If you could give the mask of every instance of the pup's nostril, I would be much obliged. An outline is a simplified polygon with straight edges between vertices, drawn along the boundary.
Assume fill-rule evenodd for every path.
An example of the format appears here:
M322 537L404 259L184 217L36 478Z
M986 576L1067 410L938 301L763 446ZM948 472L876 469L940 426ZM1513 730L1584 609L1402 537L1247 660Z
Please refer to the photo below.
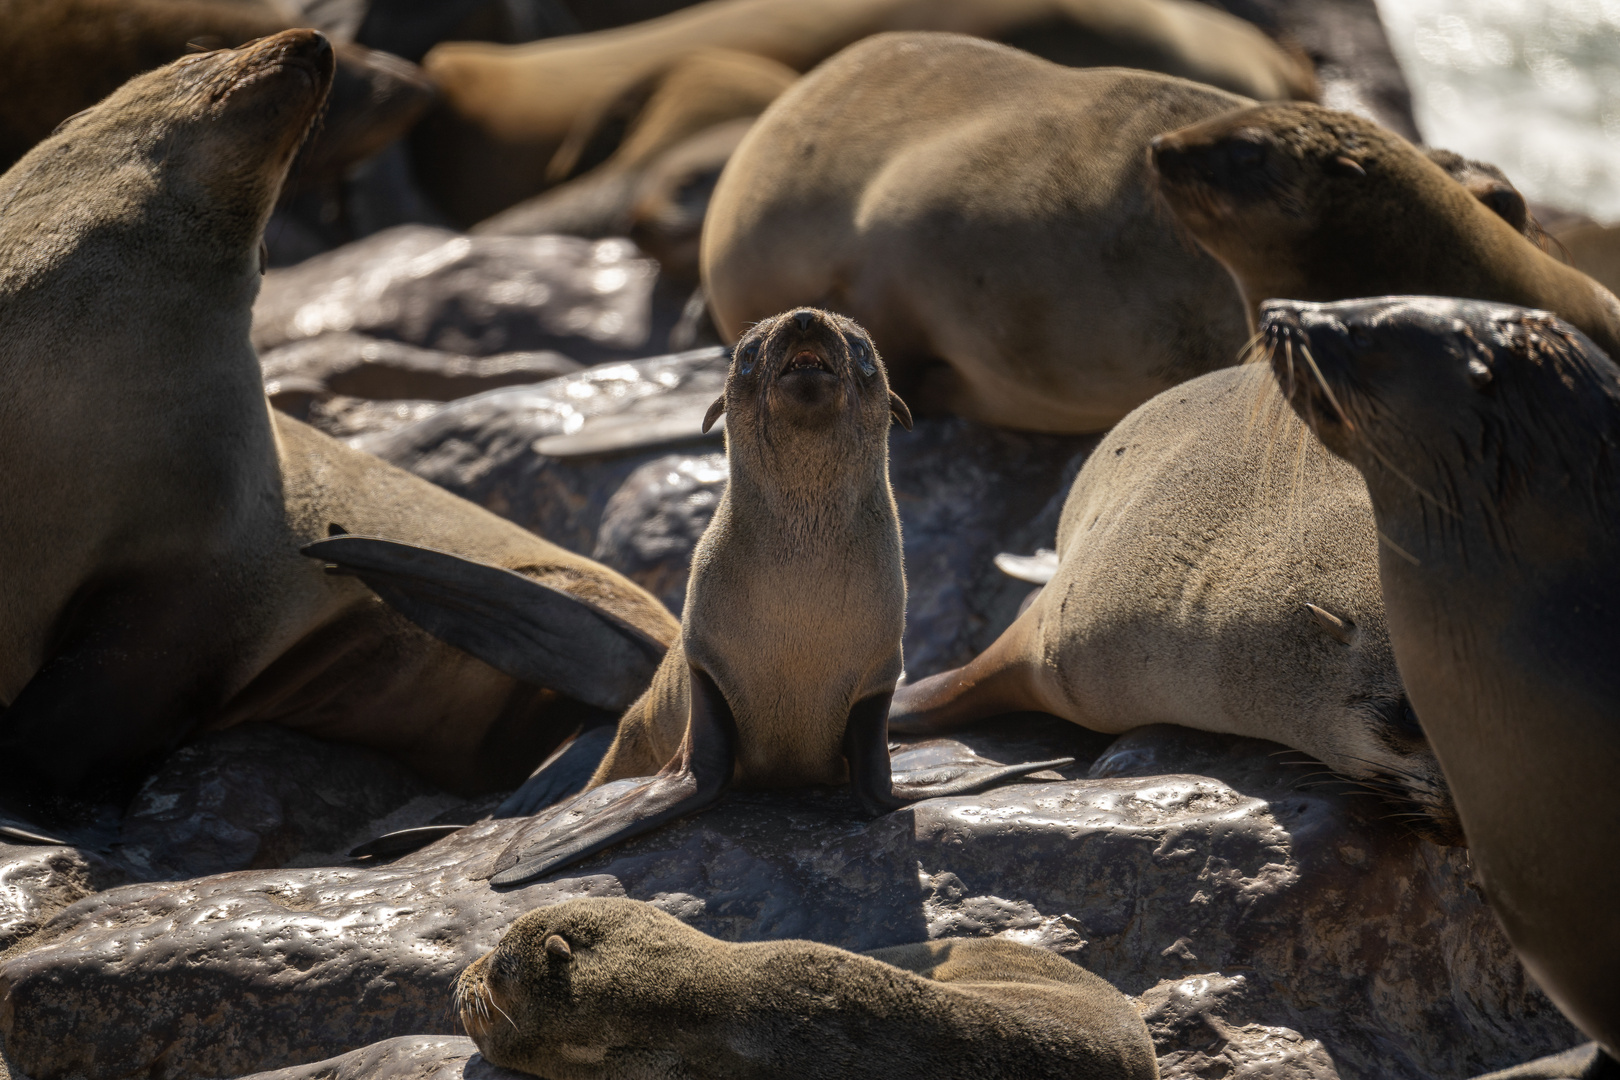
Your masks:
M807 310L802 310L794 313L793 318L801 330L808 330L814 317L814 313Z

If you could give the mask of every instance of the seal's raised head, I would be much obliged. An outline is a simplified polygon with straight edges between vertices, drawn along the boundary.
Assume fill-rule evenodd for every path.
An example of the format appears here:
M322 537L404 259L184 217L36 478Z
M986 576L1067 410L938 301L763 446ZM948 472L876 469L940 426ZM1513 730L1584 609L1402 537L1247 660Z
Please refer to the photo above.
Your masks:
M1385 297L1328 304L1270 301L1262 307L1262 328L1277 378L1290 402L1328 447L1362 470L1376 503L1398 498L1424 501L1443 519L1480 500L1496 514L1509 512L1514 503L1540 499L1534 478L1566 488L1571 476L1587 478L1595 467L1620 467L1605 454L1591 454L1589 432L1620 430L1620 402L1607 358L1587 337L1550 313L1501 304L1433 297ZM1455 446L1457 453L1437 452L1437 446Z
M725 394L712 405L703 425L706 432L722 411L727 413L731 452L735 455L738 437L752 445L778 445L794 431L819 432L845 425L879 446L892 416L908 429L912 425L909 410L888 385L885 368L867 333L854 321L830 312L802 307L754 324L734 348Z
M94 228L98 219L115 220L120 231L152 226L179 240L188 228L211 239L208 246L250 258L292 161L319 113L334 76L333 50L325 37L315 31L296 28L234 49L192 55L130 80L101 103L64 121L55 134L34 148L0 180L0 205L7 220L28 224L50 216L58 233ZM130 214L132 206L146 207L146 213Z

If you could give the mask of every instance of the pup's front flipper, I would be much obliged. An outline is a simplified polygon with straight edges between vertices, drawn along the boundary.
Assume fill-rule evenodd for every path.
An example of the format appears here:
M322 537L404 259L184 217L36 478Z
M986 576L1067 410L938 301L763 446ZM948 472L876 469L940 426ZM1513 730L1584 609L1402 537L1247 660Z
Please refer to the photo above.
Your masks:
M582 859L617 843L714 804L732 779L738 735L731 710L713 679L695 667L691 669L691 712L686 734L674 759L654 776L616 781L575 797L533 825L511 843L496 860L492 885L500 886L520 884Z
M337 572L358 577L393 608L436 638L471 654L510 676L605 710L622 712L650 682L666 648L630 623L575 596L506 569L420 546L348 533L305 545L302 554L334 565Z
M845 750L853 789L860 804L871 814L885 813L921 799L970 794L1031 773L1073 764L1073 757L990 768L951 766L908 773L896 780L892 773L888 741L888 713L892 694L884 693L861 700L852 708L846 729Z

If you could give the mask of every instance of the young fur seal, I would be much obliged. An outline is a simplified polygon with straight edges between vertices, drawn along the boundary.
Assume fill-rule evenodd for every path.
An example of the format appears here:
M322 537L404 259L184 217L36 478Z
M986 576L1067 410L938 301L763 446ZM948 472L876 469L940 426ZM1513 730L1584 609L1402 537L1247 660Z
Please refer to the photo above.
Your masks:
M1620 920L1620 838L1614 798L1620 758L1620 369L1585 335L1547 312L1455 299L1392 297L1322 305L1290 301L1267 303L1261 321L1276 377L1304 421L1364 476L1380 536L1379 568L1393 648L1418 716L1442 764L1485 892L1526 967L1562 1010L1613 1057L1620 1048Z
M1186 241L1152 197L1144 151L1153 135L1248 103L1221 90L1139 70L1066 68L1003 45L955 34L909 33L876 36L851 47L796 83L765 112L730 160L713 195L702 241L702 274L716 324L732 339L751 321L799 302L833 307L867 326L887 357L901 393L931 411L948 411L1004 427L1061 432L1101 431L1160 390L1238 360L1248 333L1239 296L1215 262Z
M1150 153L1159 188L1178 220L1232 273L1253 320L1266 298L1324 301L1393 294L1431 294L1494 301L1550 310L1578 327L1612 355L1620 355L1620 302L1597 282L1546 253L1468 186L1398 135L1361 117L1308 104L1262 105L1217 117L1153 139Z
M886 721L891 695L901 672L905 593L899 521L888 479L888 431L892 418L910 427L908 407L889 389L882 363L865 332L850 319L801 308L761 321L735 347L724 394L708 410L704 431L724 412L730 481L693 555L681 630L646 691L620 719L617 734L584 791L520 834L495 861L494 885L530 880L715 802L728 786L771 787L850 783L863 807L876 814L921 798L966 793L1062 762L1045 762L974 771L959 779L901 783L891 776ZM532 814L557 792L544 769L502 811ZM473 650L501 667L502 658Z
M941 30L995 38L1070 65L1114 64L1166 72L1262 99L1315 98L1316 86L1308 61L1277 46L1252 24L1200 3L1184 0L713 0L638 25L512 47L450 41L427 53L422 64L441 89L441 101L414 136L417 173L442 210L467 226L537 193L558 178L551 165L581 117L595 116L622 92L702 48L718 48L754 53L804 73L852 43L887 30Z
M1336 771L1415 811L1423 833L1455 843L1457 825L1439 768L1409 707L1389 644L1379 586L1372 511L1358 473L1325 450L1286 406L1263 366L1247 365L1211 373L1157 396L1125 418L1087 459L1065 502L1057 534L1057 572L1007 631L969 665L900 687L890 712L891 730L904 733L941 732L1013 710L1044 710L1096 731L1119 732L1158 722L1267 739L1304 751Z
M1102 978L1039 948L996 938L944 940L857 953L809 941L726 942L707 936L648 904L624 899L576 899L523 914L492 950L470 965L457 980L453 1005L482 1055L493 1064L562 1080L606 1080L635 1076L708 1080L792 1077L796 1080L846 1080L855 1076L907 1080L971 1077L984 1080L1158 1080L1157 1061L1146 1027L1131 1001Z
M261 235L289 164L318 112L333 73L333 51L317 32L293 29L236 50L197 54L136 78L39 145L0 179L0 495L0 703L0 794L14 803L52 791L88 798L126 794L152 760L196 729L265 720L388 750L439 784L470 790L516 783L589 710L621 710L647 682L678 627L660 603L615 573L269 409L249 333ZM298 549L337 530L374 531L481 558L550 601L549 638L528 651L538 670L522 682L432 638L391 611L358 581L327 575ZM412 564L381 557L385 569L409 576ZM368 540L343 536L327 543L367 550Z

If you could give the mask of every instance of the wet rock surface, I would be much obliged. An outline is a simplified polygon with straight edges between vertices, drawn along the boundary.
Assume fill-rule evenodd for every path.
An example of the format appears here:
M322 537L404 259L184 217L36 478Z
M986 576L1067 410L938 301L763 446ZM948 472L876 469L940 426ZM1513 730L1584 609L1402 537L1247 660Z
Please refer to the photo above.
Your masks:
M253 341L261 353L322 334L353 332L463 356L485 356L520 351L553 350L586 363L646 353L654 332L653 296L658 267L626 240L589 241L571 237L472 237L429 225L400 225L266 275L254 312Z
M0 962L0 1029L14 1064L34 1079L229 1076L313 1062L399 1036L455 1032L446 997L459 969L493 944L518 913L577 895L626 895L656 903L706 932L732 941L800 937L860 949L943 936L1007 934L1068 956L1142 999L1171 1076L1401 1077L1466 1076L1565 1048L1578 1038L1525 977L1468 877L1464 853L1427 845L1386 820L1378 803L1304 781L1310 771L1268 744L1170 728L1140 730L1105 746L1104 739L1047 717L998 722L995 733L913 744L896 754L897 770L973 760L1013 761L1069 753L1081 759L1060 778L1012 785L979 795L929 801L871 820L861 815L844 789L731 793L716 809L629 842L542 882L502 892L483 879L527 819L486 821L389 865L243 871L185 881L127 885L79 900Z

